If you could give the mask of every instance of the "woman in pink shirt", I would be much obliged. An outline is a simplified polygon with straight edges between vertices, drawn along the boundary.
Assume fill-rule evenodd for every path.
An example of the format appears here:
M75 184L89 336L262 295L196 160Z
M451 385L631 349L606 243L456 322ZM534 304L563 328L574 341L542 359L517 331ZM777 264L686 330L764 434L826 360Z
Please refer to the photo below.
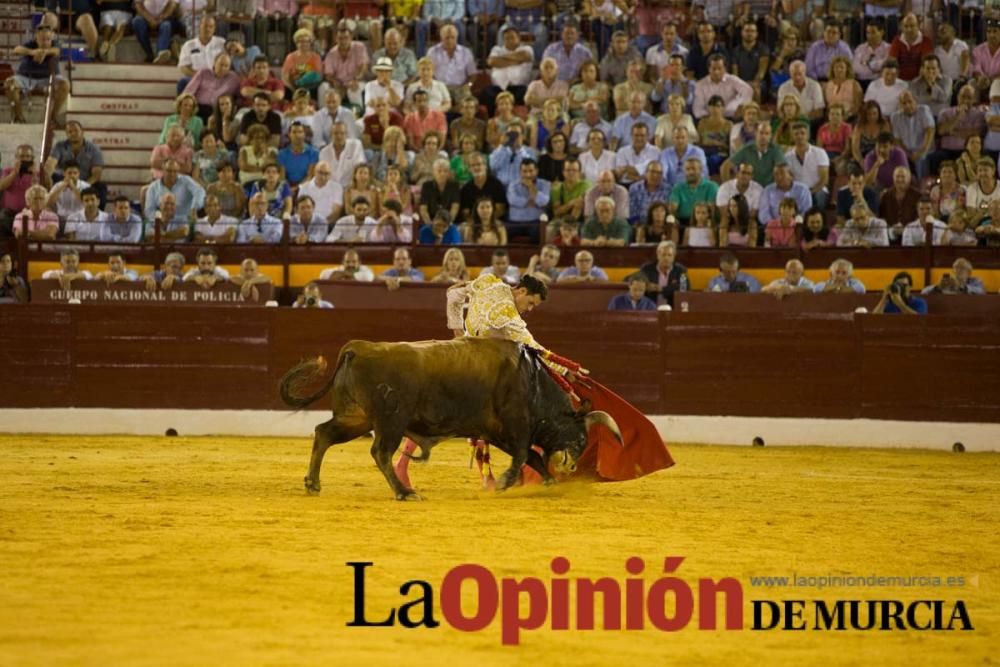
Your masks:
M827 152L832 166L831 179L836 175L847 174L847 165L851 162L850 143L853 128L844 121L845 110L842 104L836 103L828 107L828 122L821 126L817 133L817 145Z
M831 62L830 69L830 79L824 84L823 89L824 96L827 107L840 103L847 111L847 118L854 118L860 109L863 101L864 92L855 77L850 60L844 56L835 56Z
M779 219L769 221L765 228L765 246L773 248L794 248L798 242L795 216L797 215L797 204L793 198L787 197L779 204Z

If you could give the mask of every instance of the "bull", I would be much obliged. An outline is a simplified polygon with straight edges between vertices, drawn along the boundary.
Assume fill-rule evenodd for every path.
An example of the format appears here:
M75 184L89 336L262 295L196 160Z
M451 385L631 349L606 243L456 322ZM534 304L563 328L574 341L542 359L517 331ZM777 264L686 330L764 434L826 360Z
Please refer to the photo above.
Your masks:
M534 350L508 340L484 338L460 338L452 340L397 343L349 342L341 349L333 376L314 394L302 394L302 389L327 371L322 358L304 361L286 372L280 383L280 395L285 405L302 410L332 390L333 418L316 426L308 474L304 479L306 490L313 494L320 492L320 469L327 448L375 432L370 453L398 500L420 499L395 476L391 461L404 435L421 446L421 459L427 459L434 444L453 437L481 438L510 455L512 464L498 479L497 489L502 491L517 482L522 465L528 464L548 483L554 481L548 467L550 459L559 472L572 472L586 445L589 428L602 423L621 441L621 434L612 417L603 411L574 410L567 393L556 384Z

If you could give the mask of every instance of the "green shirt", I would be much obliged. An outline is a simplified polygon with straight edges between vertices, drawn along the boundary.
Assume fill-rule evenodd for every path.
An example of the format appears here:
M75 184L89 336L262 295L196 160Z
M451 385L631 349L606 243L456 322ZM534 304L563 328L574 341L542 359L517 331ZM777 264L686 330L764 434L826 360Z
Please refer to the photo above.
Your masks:
M761 154L755 142L750 142L742 147L730 157L730 162L737 167L745 163L751 164L754 170L753 179L764 188L773 182L773 171L775 166L786 162L783 151L772 142L765 153Z
M712 181L703 178L696 186L691 187L686 181L674 186L669 199L670 203L674 203L678 205L676 216L683 220L688 220L692 217L694 204L701 202L707 202L714 205L719 186Z
M583 226L581 232L581 238L589 240L596 240L600 235L608 239L622 239L627 245L630 237L630 227L626 221L618 218L613 219L611 223L606 227L599 222L595 216L589 219Z
M584 179L571 188L562 181L554 183L551 190L550 201L554 211L556 206L562 206L574 200L584 198L587 192L592 186L588 180Z

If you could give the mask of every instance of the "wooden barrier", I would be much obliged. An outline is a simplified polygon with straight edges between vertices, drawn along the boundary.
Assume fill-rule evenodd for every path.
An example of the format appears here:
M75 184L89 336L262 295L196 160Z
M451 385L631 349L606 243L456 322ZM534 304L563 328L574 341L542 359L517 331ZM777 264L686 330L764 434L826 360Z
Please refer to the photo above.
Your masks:
M141 303L188 306L220 305L241 306L263 306L272 296L272 284L256 284L258 299L243 296L240 287L228 282L221 282L208 289L193 283L179 283L170 289L147 290L143 281L122 281L110 284L100 280L77 280L72 282L69 289L64 289L58 280L54 279L31 280L32 301L36 303L66 303L72 300L89 303L108 303L130 305Z
M913 317L818 313L645 312L562 312L542 307L527 317L533 334L552 349L583 364L600 380L650 414L906 419L921 421L1000 422L1000 359L993 348L1000 337L1000 315ZM86 407L224 409L279 409L276 384L288 368L303 358L321 354L333 361L347 340L422 340L448 337L442 313L416 310L186 307L179 318L175 309L159 306L96 303L92 305L33 304L0 308L0 376L8 380L2 407Z

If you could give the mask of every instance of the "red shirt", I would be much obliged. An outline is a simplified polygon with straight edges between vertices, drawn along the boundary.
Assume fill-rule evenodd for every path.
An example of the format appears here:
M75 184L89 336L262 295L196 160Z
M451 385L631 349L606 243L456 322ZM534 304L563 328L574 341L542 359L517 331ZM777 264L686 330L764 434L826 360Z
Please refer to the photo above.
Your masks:
M368 135L373 146L382 146L383 138L384 133L387 128L382 126L376 114L372 114L364 118L363 125L364 125L363 132ZM389 110L389 126L403 126L403 116L398 112L394 110Z
M890 47L889 56L898 60L899 64L899 78L908 82L918 77L922 58L932 53L934 48L932 42L920 33L918 41L912 45L908 45L902 38L902 34L898 35L892 42Z
M852 126L842 121L838 132L834 133L829 123L822 125L817 134L817 145L830 153L842 154L846 152L848 143L850 139L852 131Z

